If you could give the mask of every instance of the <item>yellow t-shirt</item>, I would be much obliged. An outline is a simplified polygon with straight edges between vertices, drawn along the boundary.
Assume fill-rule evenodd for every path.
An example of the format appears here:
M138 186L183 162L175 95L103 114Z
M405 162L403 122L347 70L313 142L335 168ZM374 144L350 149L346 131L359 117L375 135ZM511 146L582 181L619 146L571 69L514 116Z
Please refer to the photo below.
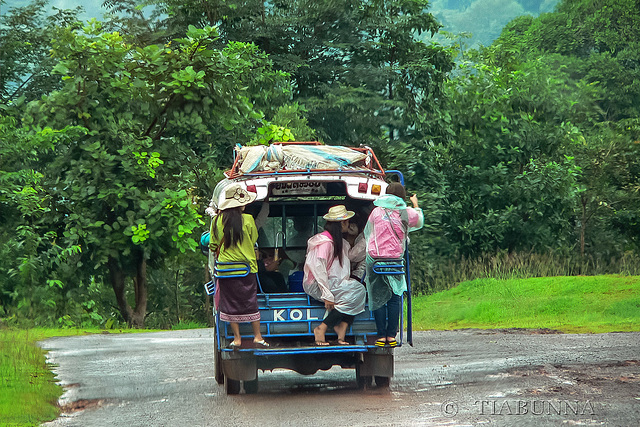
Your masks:
M245 262L249 264L251 273L257 273L258 269L254 246L258 238L258 232L253 217L248 214L242 214L243 224L243 239L239 244L231 248L226 248L221 242L224 235L222 221L222 217L217 216L212 219L210 234L210 241L209 246L210 250L215 252L220 246L218 257L218 262ZM217 236L214 232L214 225L217 229ZM228 266L232 268L236 268L236 266Z

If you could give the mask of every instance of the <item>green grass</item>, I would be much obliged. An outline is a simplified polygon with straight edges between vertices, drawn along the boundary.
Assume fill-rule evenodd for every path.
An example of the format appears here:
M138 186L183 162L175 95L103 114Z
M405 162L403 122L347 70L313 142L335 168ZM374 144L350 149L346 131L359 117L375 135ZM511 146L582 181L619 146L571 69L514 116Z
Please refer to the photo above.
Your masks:
M59 413L57 402L63 391L61 387L56 384L54 376L47 365L44 351L36 345L37 341L56 336L68 336L92 333L105 333L101 329L33 329L25 330L0 328L0 378L2 382L0 386L0 426L37 426L46 421L50 421L56 418ZM115 330L110 332L149 332L149 330Z
M208 328L209 326L203 323L192 321L181 321L175 325L174 325L170 328L173 330L182 330L193 329Z
M452 289L425 296L418 296L413 299L413 324L415 330L475 328L489 329L496 328L547 328L572 333L594 333L632 331L640 331L640 276L609 276L596 276L545 277L524 279L480 279L464 282Z

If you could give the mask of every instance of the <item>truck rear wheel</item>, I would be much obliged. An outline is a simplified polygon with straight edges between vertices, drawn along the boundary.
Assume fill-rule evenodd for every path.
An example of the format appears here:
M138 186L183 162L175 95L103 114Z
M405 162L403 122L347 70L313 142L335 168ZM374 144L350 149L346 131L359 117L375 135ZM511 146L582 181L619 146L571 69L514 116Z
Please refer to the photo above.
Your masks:
M218 385L224 385L224 375L222 367L221 353L218 342L217 338L217 334L215 334L215 328L214 331L214 376L215 380Z

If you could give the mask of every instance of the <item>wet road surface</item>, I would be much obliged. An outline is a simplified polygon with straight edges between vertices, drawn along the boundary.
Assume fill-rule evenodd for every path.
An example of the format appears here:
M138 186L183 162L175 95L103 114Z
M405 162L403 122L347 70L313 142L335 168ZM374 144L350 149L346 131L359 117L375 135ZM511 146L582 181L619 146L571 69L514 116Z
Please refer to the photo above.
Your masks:
M415 347L405 346L396 350L395 376L388 389L357 390L354 370L332 369L307 377L288 371L260 372L258 394L229 396L213 380L213 331L202 329L138 334L109 334L49 339L40 343L45 348L59 380L66 390L60 401L65 410L62 416L46 426L271 426L275 425L310 426L455 426L478 425L515 426L580 425L640 426L640 333L582 334L550 334L545 331L496 330L429 331L415 333Z

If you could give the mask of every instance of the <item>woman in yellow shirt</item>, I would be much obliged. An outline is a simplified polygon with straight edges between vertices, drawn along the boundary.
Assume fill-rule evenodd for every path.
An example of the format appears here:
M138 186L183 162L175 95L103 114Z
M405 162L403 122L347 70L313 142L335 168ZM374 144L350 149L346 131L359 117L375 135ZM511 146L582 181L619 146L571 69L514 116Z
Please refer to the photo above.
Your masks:
M220 212L212 220L209 246L211 251L217 253L217 261L222 262L231 262L246 263L250 269L250 273L244 277L234 277L224 278L224 272L217 280L217 291L219 295L218 310L220 314L220 320L229 322L235 338L229 346L238 349L241 345L241 337L239 329L239 322L250 322L254 333L254 346L262 348L270 347L268 343L262 338L260 330L260 316L257 300L257 283L256 274L258 270L255 251L255 246L258 236L256 225L252 216L243 212L246 205L254 201L256 197L256 193L250 193L238 184L234 184L225 189L225 198L219 207Z

